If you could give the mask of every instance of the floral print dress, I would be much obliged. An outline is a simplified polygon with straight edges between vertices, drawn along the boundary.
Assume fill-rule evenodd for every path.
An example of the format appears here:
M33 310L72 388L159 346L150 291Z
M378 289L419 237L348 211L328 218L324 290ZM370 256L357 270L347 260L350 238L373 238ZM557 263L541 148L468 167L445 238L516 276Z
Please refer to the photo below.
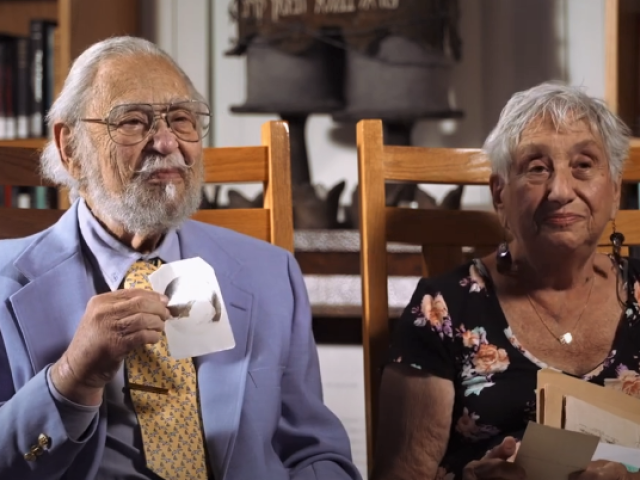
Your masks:
M521 438L529 421L535 421L537 370L548 367L521 346L509 327L484 265L477 259L443 276L420 281L409 304L395 327L391 345L389 361L404 364L429 374L452 380L455 387L455 399L450 439L437 476L438 480L460 479L463 467L470 461L479 459L506 436ZM618 389L640 398L640 318L638 302L640 298L640 260L626 259L621 268L628 292L628 299L610 354L596 370L584 376L583 380Z

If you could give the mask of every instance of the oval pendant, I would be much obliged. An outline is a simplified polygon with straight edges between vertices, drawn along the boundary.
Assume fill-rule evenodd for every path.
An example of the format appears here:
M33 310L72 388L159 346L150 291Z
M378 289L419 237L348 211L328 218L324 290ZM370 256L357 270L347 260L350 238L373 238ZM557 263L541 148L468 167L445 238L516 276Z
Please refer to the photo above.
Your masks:
M567 332L559 338L560 343L564 345L567 345L571 343L573 339L571 333Z

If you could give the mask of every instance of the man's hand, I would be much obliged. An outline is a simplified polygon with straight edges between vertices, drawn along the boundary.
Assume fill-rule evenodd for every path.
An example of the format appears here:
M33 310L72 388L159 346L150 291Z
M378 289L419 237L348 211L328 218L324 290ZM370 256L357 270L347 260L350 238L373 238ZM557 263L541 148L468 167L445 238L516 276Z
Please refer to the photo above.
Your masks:
M506 437L501 444L495 447L491 450L480 460L474 461L467 464L463 471L463 480L526 480L526 473L522 468L512 463L518 449L519 445L513 437Z
M619 463L601 460L591 462L587 468L583 471L574 473L570 475L569 480L629 480L633 478L625 466Z
M104 387L113 378L127 354L140 345L158 343L164 329L164 321L171 316L167 308L167 298L156 292L138 289L126 289L95 296L89 301L84 315L68 348L60 360L53 365L51 372L51 379L58 392L70 400L83 405L98 405L101 401Z

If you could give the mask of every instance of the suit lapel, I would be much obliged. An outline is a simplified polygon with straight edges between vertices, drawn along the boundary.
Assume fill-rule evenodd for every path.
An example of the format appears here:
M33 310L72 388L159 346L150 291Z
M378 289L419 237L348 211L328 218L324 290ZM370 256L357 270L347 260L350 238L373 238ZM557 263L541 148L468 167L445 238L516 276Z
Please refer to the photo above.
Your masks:
M71 342L91 294L88 287L87 273L79 251L55 267L35 279L13 295L10 300L27 347L34 372L39 372L47 365L58 360Z
M46 231L15 260L14 265L30 282L11 296L9 300L29 356L32 372L27 372L19 378L29 378L50 364L58 360L71 342L91 294L82 252L78 226L76 202L51 229ZM66 474L67 478L93 478L98 469L106 437L106 404L103 404L100 411L98 431L85 448L93 454L79 457Z
M252 345L253 295L241 287L235 279L240 277L242 265L222 248L211 233L195 222L187 222L179 232L183 259L200 257L213 267L220 286L234 336L236 345L233 349L204 356L195 359L198 375L198 385L202 408L203 425L209 454L215 477L222 480L226 474L238 428L243 400L248 366Z
M69 345L84 311L91 294L84 262L82 257L77 222L77 212L75 204L54 227L44 233L42 238L27 249L13 264L30 280L25 286L10 297L11 305L26 345L34 374L40 371L49 364L58 360Z

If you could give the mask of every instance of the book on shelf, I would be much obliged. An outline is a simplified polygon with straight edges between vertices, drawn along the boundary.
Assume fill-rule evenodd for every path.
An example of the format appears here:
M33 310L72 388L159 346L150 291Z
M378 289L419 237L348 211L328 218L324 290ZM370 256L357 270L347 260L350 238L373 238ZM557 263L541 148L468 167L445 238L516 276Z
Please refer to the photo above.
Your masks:
M23 208L29 209L33 208L38 209L53 209L58 208L57 189L43 186L31 187L18 187L4 186L0 185L0 207Z
M55 33L57 24L50 20L34 18L30 21L28 37L0 33L0 141L33 138L40 138L48 136L48 129L46 123L46 115L53 102L54 96ZM57 208L55 190L48 187L35 187L3 186L0 195L0 206L8 206L22 208Z
M32 19L29 28L29 37L0 33L0 140L9 140L46 137L47 133L45 117L53 102L54 80L54 36L56 23L49 20Z
M31 21L30 29L31 53L30 57L31 79L31 120L30 137L42 137L47 136L46 115L53 102L54 78L53 66L54 62L54 32L57 25L51 21L35 19Z

